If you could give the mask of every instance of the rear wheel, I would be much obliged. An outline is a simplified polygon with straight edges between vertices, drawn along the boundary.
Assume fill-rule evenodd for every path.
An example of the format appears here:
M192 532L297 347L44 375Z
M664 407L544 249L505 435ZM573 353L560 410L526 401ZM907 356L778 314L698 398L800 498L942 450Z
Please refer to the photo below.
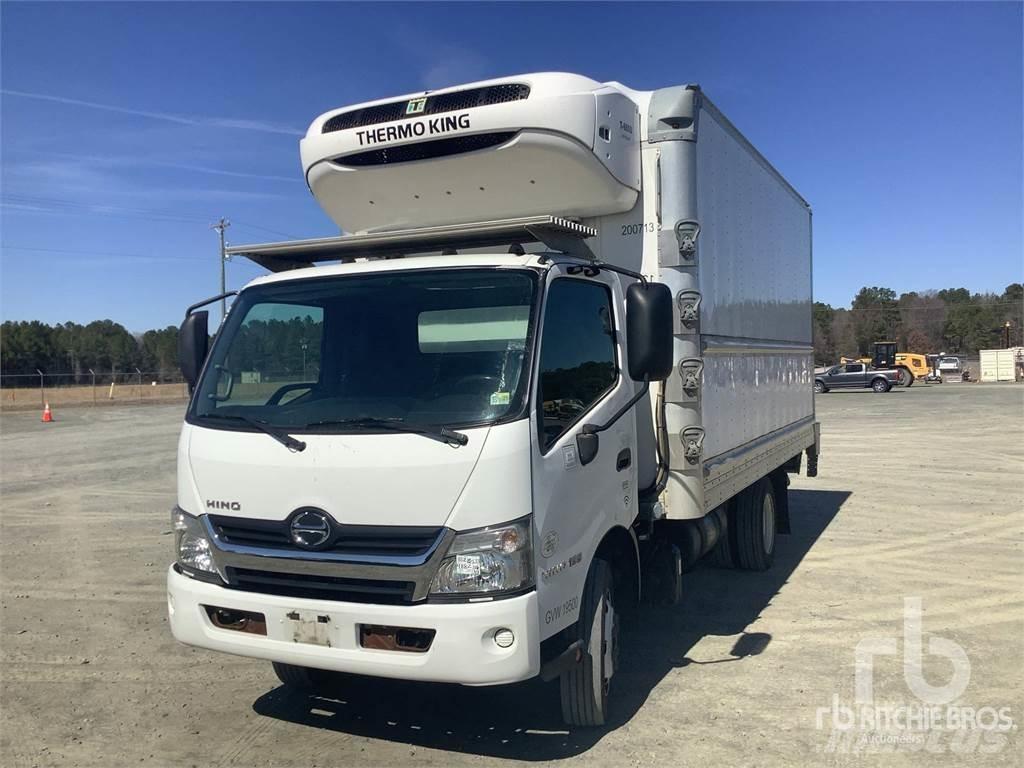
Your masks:
M914 375L908 368L901 366L897 369L898 373L898 385L908 387L912 386L914 382Z
M885 379L881 378L876 378L872 383L872 389L877 393L882 393L890 391L891 385Z
M769 569L773 562L777 526L776 515L776 503L773 485L768 478L763 478L737 496L734 516L735 532L735 560L738 567L745 570L763 571Z
M561 708L564 720L570 725L583 727L604 725L608 718L608 698L611 680L618 663L619 641L619 619L615 609L613 572L609 563L601 559L594 559L583 593L580 619L576 626L577 638L582 640L584 653L581 660L560 677Z

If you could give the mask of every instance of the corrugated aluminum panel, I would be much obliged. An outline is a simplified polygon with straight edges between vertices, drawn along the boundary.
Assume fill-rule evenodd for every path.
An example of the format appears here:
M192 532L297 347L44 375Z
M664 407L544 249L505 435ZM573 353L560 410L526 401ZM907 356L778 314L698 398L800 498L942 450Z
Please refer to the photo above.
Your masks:
M704 358L702 408L706 433L704 444L704 457L714 457L813 414L813 360L811 350L775 350L731 349L727 346L707 347Z
M675 239L658 236L657 278L670 286L682 309L699 290L699 321L688 326L681 316L677 324L674 351L678 368L702 363L699 391L685 390L680 369L666 381L666 414L671 473L663 502L668 518L695 518L814 443L811 250L811 213L805 201L705 97L701 99L694 141L681 137L658 141L645 165L646 181L655 162L660 169L659 204L661 228L674 227L676 222L694 220L701 226L694 260L674 259ZM702 434L699 462L687 456L687 447ZM655 267L649 255L644 265Z
M811 216L805 204L730 128L718 120L714 112L705 109L700 112L697 147L697 208L701 230L699 240L699 284L703 298L701 308L701 332L705 334L812 343Z

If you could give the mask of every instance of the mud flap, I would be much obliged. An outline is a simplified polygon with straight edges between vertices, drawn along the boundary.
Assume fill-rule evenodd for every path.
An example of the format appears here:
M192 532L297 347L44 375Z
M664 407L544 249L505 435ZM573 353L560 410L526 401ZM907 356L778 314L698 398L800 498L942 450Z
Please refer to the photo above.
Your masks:
M644 602L650 605L675 606L681 602L683 595L682 585L683 565L682 553L678 546L663 540L659 540L643 551L641 560L644 586L643 591Z
M791 481L785 469L781 468L772 472L769 478L772 483L775 497L776 532L780 534L791 534L791 528L789 510L789 504L788 487Z

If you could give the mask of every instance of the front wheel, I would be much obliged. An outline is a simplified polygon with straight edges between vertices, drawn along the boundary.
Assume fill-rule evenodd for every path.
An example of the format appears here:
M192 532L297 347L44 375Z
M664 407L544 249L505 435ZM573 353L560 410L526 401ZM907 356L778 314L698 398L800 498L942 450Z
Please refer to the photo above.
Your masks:
M325 688L331 678L331 673L321 670L278 662L272 662L273 669L277 677L285 687L304 692L313 692Z
M879 378L872 381L872 389L877 393L884 393L890 390L891 386L885 379Z
M814 384L814 392L817 394L822 394L828 391L823 382L816 380Z
M563 719L571 726L589 727L605 725L608 718L608 699L611 680L618 662L619 642L619 621L614 599L615 590L613 572L609 563L601 559L594 559L584 587L580 619L576 626L577 638L583 641L583 658L560 677L560 690Z

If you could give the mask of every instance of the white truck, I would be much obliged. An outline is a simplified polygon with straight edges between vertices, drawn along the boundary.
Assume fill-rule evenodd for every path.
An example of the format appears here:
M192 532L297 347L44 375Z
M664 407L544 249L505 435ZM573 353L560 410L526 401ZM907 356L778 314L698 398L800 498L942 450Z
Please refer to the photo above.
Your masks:
M180 364L193 392L178 446L175 560L167 575L170 624L176 638L190 645L269 660L285 686L343 685L343 673L482 686L541 677L558 683L565 720L580 727L605 723L619 652L619 628L642 600L669 605L679 600L682 574L709 552L718 563L759 572L771 566L777 533L788 533L787 473L816 474L819 440L813 400L811 256L811 213L807 203L694 85L641 92L571 74L541 73L492 80L335 109L315 119L300 146L308 188L345 235L229 248L272 271L239 291L209 350L205 301L189 308L180 332Z

